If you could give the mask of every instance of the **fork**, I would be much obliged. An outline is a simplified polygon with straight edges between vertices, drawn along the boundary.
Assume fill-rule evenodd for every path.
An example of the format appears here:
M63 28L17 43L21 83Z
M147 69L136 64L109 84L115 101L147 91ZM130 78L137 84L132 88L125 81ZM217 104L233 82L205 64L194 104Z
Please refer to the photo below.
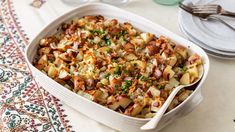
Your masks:
M220 22L226 26L234 31L235 31L235 28L227 23L223 20L216 16L216 14L214 15L206 13L194 13L192 8L193 4L191 3L187 4L189 5L184 5L184 4L180 2L179 5L179 7L186 11L187 12L202 19L203 20L216 20Z
M199 13L215 15L222 15L226 16L233 17L235 18L235 13L233 12L228 11L223 9L220 5L214 4L209 4L205 5L195 5L191 6L193 13Z

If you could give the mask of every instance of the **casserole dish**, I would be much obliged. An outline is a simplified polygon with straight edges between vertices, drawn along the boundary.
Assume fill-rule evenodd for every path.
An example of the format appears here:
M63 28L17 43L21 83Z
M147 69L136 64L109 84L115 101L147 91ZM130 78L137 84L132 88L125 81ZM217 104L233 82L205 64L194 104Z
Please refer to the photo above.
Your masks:
M159 130L175 119L177 117L184 115L192 110L196 106L199 104L202 99L201 92L201 86L205 79L208 73L209 67L209 62L208 57L202 49L188 41L168 31L162 27L147 20L141 17L128 12L118 8L104 4L95 3L91 4L83 5L65 14L58 18L48 25L35 37L26 50L26 59L30 66L37 81L49 92L56 97L64 102L68 105L84 114L89 117L106 125L118 130L123 131L140 131L140 127L150 120L148 119L143 119L132 117L127 116L116 112L80 96L64 87L53 80L44 74L32 65L32 63L36 55L39 42L40 39L46 36L54 34L57 32L57 28L61 25L61 23L69 21L75 18L79 18L86 15L101 15L107 18L113 18L117 19L121 22L129 22L135 27L142 31L147 31L157 35L163 35L169 38L173 41L185 47L188 47L190 52L199 54L202 58L204 65L204 76L198 84L195 90L187 99L174 109L169 112L165 114L158 127L157 130Z

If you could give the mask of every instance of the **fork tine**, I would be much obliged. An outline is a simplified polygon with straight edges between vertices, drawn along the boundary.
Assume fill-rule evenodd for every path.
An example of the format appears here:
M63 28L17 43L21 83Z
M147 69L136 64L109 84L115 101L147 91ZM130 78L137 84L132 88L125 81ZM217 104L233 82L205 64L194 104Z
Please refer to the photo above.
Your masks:
M193 9L193 11L217 11L217 9Z
M217 13L217 9L193 9L192 11L195 13Z
M200 13L213 14L217 14L217 11L205 11L207 10L203 11L194 11L193 9L193 13Z
M199 7L195 6L191 8L194 9L217 9L217 6L203 6Z
M213 4L209 4L205 5L195 5L191 6L192 8L201 7L217 7L219 5Z

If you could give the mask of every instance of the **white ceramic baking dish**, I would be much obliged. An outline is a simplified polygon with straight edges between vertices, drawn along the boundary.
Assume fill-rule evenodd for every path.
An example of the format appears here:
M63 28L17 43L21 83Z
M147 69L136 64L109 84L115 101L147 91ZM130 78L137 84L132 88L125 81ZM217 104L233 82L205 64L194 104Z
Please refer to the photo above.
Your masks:
M208 73L209 67L209 60L207 54L200 48L191 42L169 31L161 26L150 21L144 18L126 11L113 6L97 3L83 5L59 17L44 28L32 41L27 48L26 53L26 58L33 72L33 74L42 87L59 99L63 101L68 105L84 114L89 117L95 120L113 128L122 131L131 131L135 132L140 131L140 127L150 120L131 117L121 114L98 104L78 95L59 84L52 79L47 76L33 66L32 63L37 51L39 40L44 37L55 33L62 22L65 22L77 17L81 17L85 15L102 15L109 18L115 18L122 22L126 21L132 23L134 27L138 28L138 29L156 34L157 36L164 35L170 38L175 42L189 48L191 52L195 52L202 56L204 63L204 75L198 85L196 89L187 99L174 109L164 115L159 125L154 131L159 130L174 120L174 119L185 115L191 111L200 103L202 99L201 90L202 85L206 78Z

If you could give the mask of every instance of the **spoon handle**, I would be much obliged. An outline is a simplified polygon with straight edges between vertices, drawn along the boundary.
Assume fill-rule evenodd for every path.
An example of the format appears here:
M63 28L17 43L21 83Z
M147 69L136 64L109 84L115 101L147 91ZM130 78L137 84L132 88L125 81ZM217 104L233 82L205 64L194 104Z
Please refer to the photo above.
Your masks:
M212 19L216 20L220 22L226 26L234 31L235 31L235 28L223 20L218 17L217 17L213 15L209 16L208 15L207 19Z
M141 127L141 130L150 130L156 128L156 127L158 124L160 120L164 114L170 104L174 98L175 96L178 92L180 90L186 86L181 85L177 87L172 91L167 99L159 110L156 114L151 120Z

